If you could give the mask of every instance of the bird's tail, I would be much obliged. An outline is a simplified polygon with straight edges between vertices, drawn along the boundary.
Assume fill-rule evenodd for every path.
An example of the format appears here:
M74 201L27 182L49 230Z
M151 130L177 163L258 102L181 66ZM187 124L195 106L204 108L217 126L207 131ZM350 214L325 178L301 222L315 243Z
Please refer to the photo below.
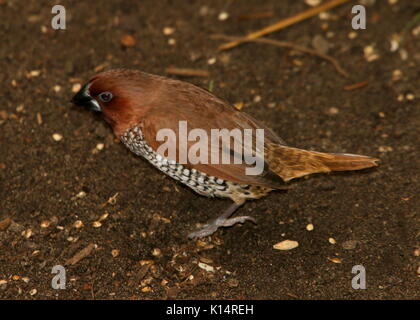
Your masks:
M347 154L322 153L322 152L309 151L296 148L278 145L274 145L268 153L268 162L271 170L281 177L285 181L300 177L314 173L337 171L359 170L379 165L379 159L361 155Z

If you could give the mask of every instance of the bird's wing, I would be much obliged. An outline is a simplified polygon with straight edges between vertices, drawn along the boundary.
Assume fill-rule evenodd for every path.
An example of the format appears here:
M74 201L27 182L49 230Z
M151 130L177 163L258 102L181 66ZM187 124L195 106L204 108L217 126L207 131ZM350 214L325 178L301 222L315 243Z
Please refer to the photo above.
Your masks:
M270 169L268 163L264 161L264 155L266 144L283 144L282 140L269 129L249 116L237 110L212 94L200 88L193 86L189 86L184 93L165 97L159 101L159 106L153 106L142 119L142 129L146 142L157 152L165 157L183 164L187 167L196 169L209 175L238 183L264 186L270 188L281 188L284 184L283 180ZM212 129L227 129L230 133L234 129L238 129L242 136L245 129L252 129L253 140L251 145L245 145L242 138L234 140L238 144L236 149L233 140L221 141L217 144L211 143L211 135ZM250 174L245 170L255 167L256 163L247 164L244 160L242 155L246 153L260 157L258 163L262 166L260 175ZM185 133L192 134L192 129L200 129L205 131L196 131L196 133L205 133L208 138L207 143L202 140L189 141ZM264 146L257 151L255 138L256 134L255 129L264 129ZM161 147L163 143L177 151L176 156L166 153ZM207 159L206 163L194 163L189 155L200 155L200 159ZM223 155L230 160L228 164L222 163L216 164L210 160L217 158L221 161ZM165 134L167 128L176 134L172 137ZM180 121L188 129L184 132L180 131ZM166 136L165 141L158 141L159 134ZM197 141L201 142L200 146L207 146L197 151ZM184 161L180 161L179 155L185 154ZM235 159L240 162L235 164Z

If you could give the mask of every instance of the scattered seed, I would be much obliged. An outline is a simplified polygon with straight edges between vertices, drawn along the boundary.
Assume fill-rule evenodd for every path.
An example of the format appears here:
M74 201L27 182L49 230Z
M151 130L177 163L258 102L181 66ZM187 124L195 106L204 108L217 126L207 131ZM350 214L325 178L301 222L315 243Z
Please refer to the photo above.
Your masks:
M53 88L53 90L57 93L61 91L61 86L57 85L56 84Z
M348 37L350 39L355 39L357 37L357 33L353 31L351 32L349 32Z
M320 12L318 16L321 20L329 20L331 18L331 14L329 12L323 11L324 12Z
M393 151L393 147L391 146L379 146L378 150L380 151L378 152L384 152L382 153L391 152Z
M199 267L204 270L208 272L215 272L215 271L214 267L205 263L201 262L198 263L198 267Z
M290 250L295 248L299 246L299 244L297 241L291 240L285 240L273 245L273 247L274 249L279 250Z
M174 33L175 31L175 29L170 27L165 27L163 30L163 34L166 35L170 35Z
M379 56L374 46L373 45L369 45L364 48L364 55L365 59L369 62L371 62L378 59L379 57Z
M40 226L42 227L40 228L48 228L50 225L50 221L46 220L44 220L45 221L42 221Z
M29 239L33 234L32 230L30 229L28 229L24 231L23 230L22 235L27 239Z
M419 257L420 255L420 248L416 248L414 251L414 255L415 257Z
M158 248L154 248L152 251L152 255L158 257L156 256L161 256L161 254L162 254L160 249Z
M80 220L78 220L74 222L73 226L77 229L81 228L82 226L83 228L83 222Z
M72 88L72 92L75 93L77 93L81 88L82 87L80 83L76 83L74 84L73 84Z
M168 40L168 44L172 46L176 45L176 39L172 38L171 38L169 39Z
M261 102L262 99L260 95L256 95L255 97L254 95L253 101L254 103L258 103Z
M86 193L87 192L81 191L75 196L78 198L82 198L86 197Z
M243 108L244 104L243 102L238 102L234 104L234 107L239 110L241 110Z
M30 290L29 294L32 296L36 294L37 293L37 289L33 288L35 289Z
M18 275L13 275L12 278L12 280L16 281L20 279L21 277Z
M314 229L314 225L313 224L309 224L306 226L306 230L309 231L315 230Z
M145 286L147 287L144 287L140 290L144 293L151 292L152 290L153 289L149 286Z
M330 258L329 256L328 260L332 262L337 264L342 263L342 260L340 258L334 257Z
M328 109L328 114L333 115L335 115L339 113L339 109L335 107L332 107Z
M310 6L314 7L319 5L321 2L321 0L305 0L305 3Z
M99 143L96 145L96 149L100 151L104 149L105 145L103 143Z
M398 34L394 34L391 36L390 43L390 51L393 52L397 51L399 48L400 43L401 39L401 38Z
M58 133L54 133L52 136L53 139L58 142L59 140L60 142L63 138L63 137L62 135Z
M94 228L98 228L102 226L102 223L99 221L94 221L92 224L92 225Z
M218 17L218 18L220 21L224 21L228 19L229 18L229 14L226 12L221 12Z
M8 283L8 281L3 279L1 280L0 281L0 285L3 285Z
M399 69L397 69L393 71L392 74L392 79L393 81L397 81L401 79L402 75L402 71Z
M208 59L207 63L210 65L212 65L216 63L216 58L213 57L213 58Z
M409 92L406 96L406 99L410 101L414 100L415 98L414 94L410 93Z
M30 71L27 75L28 78L34 77L38 77L41 73L41 70L34 70Z
M16 108L16 112L20 113L24 111L24 105L22 104L18 105Z
M119 256L120 250L116 249L114 249L112 250L111 251L112 258L113 256L114 258L118 256Z
M107 213L105 213L102 215L101 216L99 219L99 221L104 221L109 215L109 213L105 212Z
M330 244L336 244L336 240L335 239L330 237L328 240Z
M37 116L37 121L38 125L42 125L43 122L41 113L37 112L36 118Z

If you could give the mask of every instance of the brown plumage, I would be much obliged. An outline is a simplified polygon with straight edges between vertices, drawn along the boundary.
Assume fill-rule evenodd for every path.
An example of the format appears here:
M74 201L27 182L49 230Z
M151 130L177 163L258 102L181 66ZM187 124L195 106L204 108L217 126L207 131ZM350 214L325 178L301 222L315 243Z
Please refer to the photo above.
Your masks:
M192 84L132 70L119 69L100 73L92 78L73 99L74 103L88 106L103 113L104 117L111 125L116 136L121 139L131 151L144 157L159 169L187 185L202 195L231 198L235 203L221 217L198 232L193 233L191 237L199 237L213 233L220 226L227 226L253 218L249 217L227 218L247 199L254 199L262 197L272 190L284 188L285 183L295 178L314 173L335 171L356 170L377 166L378 159L359 155L323 153L303 150L287 146L275 133L261 123L209 92ZM211 129L241 129L264 130L264 158L265 164L263 172L258 175L248 175L245 170L249 165L244 162L237 164L232 161L228 164L192 163L188 158L186 163L180 163L178 141L169 141L176 149L176 157L166 154L160 154L156 152L163 142L155 139L160 129L172 129L180 139L179 121L186 121L189 129L202 129L210 136ZM208 141L208 154L203 155L210 160L211 155L227 153L232 160L235 156L231 149L222 144L214 145ZM196 141L188 141L188 151ZM247 147L242 143L241 147L244 152ZM252 152L257 151L253 143Z

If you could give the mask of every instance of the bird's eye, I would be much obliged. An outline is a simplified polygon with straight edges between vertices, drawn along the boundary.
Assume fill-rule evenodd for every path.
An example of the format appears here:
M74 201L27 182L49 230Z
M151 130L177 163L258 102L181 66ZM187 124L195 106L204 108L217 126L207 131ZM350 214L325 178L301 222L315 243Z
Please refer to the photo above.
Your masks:
M111 92L103 92L98 95L101 101L106 102L108 102L112 100L113 96Z

